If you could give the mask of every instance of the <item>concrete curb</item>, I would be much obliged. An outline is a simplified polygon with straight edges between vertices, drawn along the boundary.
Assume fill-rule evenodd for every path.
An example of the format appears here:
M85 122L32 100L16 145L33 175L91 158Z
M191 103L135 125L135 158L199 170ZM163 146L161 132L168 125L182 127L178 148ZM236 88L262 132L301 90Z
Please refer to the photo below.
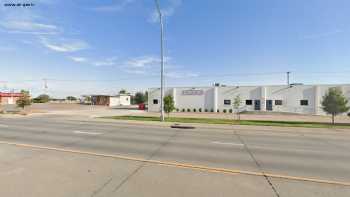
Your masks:
M265 132L263 131L274 132L290 132L299 133L297 132L305 133L306 130L310 132L316 132L339 133L346 133L350 132L350 129L343 129L315 128L292 127L265 126L245 125L227 125L213 124L191 123L181 123L181 125L186 126L191 126L197 129L219 129L223 131L232 131L236 129L250 131L258 131ZM90 122L113 123L130 124L137 125L152 126L168 128L174 124L180 124L173 122L159 122L149 121L127 120L106 119L100 118L92 118L90 119L70 119L73 121Z

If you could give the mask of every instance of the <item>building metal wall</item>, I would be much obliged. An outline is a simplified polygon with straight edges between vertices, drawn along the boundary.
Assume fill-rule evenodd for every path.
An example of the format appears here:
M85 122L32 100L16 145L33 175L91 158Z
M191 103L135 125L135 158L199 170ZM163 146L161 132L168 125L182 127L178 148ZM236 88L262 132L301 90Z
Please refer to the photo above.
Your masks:
M329 88L338 87L342 89L344 95L350 100L350 84L344 85L298 85L290 86L284 85L262 86L237 86L215 87L188 87L166 88L165 95L173 95L175 103L175 107L180 111L189 109L193 112L193 109L205 111L217 111L222 112L226 109L227 113L232 108L235 97L239 95L242 101L240 111L255 111L254 106L255 101L260 102L260 111L266 111L268 103L272 104L271 107L273 112L286 112L306 114L317 114L322 115L324 113L321 107L322 98L328 90ZM149 90L148 101L148 110L155 112L160 111L160 88L153 88ZM301 100L308 100L308 105L300 105ZM246 100L252 100L252 105L246 105ZM283 105L276 105L276 100L281 100ZM224 103L224 100L230 100L230 104ZM154 99L158 100L158 104L154 104Z
M121 95L119 96L111 96L109 99L109 106L125 106L130 105L130 95Z

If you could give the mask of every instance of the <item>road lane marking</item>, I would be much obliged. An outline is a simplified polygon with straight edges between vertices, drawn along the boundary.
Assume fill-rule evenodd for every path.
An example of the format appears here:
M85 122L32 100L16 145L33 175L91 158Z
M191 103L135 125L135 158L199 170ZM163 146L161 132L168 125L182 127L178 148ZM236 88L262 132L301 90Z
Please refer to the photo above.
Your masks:
M94 132L90 132L80 131L76 130L78 131L73 131L73 133L77 134L81 134L94 135L99 135L103 133Z
M212 141L214 142L210 142L214 144L224 145L239 146L244 146L244 144L238 143L224 142L216 141Z
M153 160L134 157L119 155L98 153L92 152L75 150L69 149L50 147L28 144L18 143L6 141L0 141L0 144L12 145L20 147L35 149L48 150L62 152L79 154L86 155L97 156L111 158L140 162L154 164L163 166L167 166L181 168L187 168L195 170L225 174L236 175L234 174L239 174L257 176L265 176L273 178L277 178L289 180L311 182L325 184L337 185L350 187L350 182L345 182L314 178L283 175L271 173L260 172L248 171L236 169L231 169L211 167L206 166L196 165L185 163L167 161Z
M8 125L0 124L0 127L6 128L10 127Z

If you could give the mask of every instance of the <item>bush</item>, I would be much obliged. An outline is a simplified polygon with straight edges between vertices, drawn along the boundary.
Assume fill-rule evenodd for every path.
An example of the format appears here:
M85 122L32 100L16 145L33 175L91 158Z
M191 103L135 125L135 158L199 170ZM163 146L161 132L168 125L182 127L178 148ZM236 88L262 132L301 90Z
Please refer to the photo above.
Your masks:
M208 109L205 109L205 112L208 112Z
M198 108L200 109L197 111L202 112L202 108Z
M176 108L176 112L179 112L179 110L180 109Z
M223 113L227 113L227 110L225 109L224 108Z
M229 109L229 113L233 113L233 110L231 109Z
M213 108L212 110L211 108L210 112L214 112Z
M220 112L218 108L217 111L218 114Z
M182 112L185 112L185 109L182 109Z
M350 111L347 115L350 117Z
M164 102L164 110L166 114L167 112L168 116L169 118L170 113L175 110L175 106L173 105L175 105L174 100L172 95L168 95L166 96L165 96L163 100Z
M49 95L43 94L40 95L32 100L33 103L46 103L50 101L50 99Z
M191 111L188 107L187 112L191 112Z

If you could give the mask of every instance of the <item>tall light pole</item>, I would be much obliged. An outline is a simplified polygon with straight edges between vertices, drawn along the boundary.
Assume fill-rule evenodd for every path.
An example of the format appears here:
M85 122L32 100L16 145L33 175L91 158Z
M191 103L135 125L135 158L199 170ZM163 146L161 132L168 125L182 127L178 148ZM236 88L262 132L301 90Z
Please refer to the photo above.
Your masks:
M164 64L163 41L163 17L161 12L160 7L158 0L155 0L156 8L159 16L160 28L160 46L161 50L160 54L161 58L161 96L160 101L161 113L160 120L163 121L164 121L164 103L163 99L164 95Z

